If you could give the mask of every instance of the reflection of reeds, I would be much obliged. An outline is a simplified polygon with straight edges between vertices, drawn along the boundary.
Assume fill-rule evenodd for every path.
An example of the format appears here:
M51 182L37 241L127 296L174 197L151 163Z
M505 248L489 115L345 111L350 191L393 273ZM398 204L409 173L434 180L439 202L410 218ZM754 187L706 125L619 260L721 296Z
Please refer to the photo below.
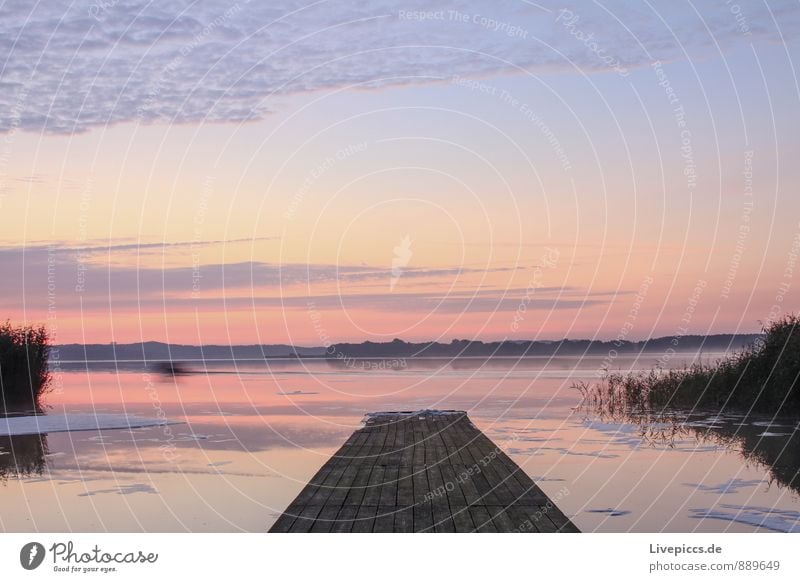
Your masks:
M48 391L50 376L47 365L50 346L47 330L43 327L14 327L8 321L0 325L0 395L2 399L1 414L10 409L25 408L41 408L43 395Z
M772 481L800 494L800 427L795 419L756 415L723 418L714 413L692 413L664 408L656 412L626 409L613 400L598 400L586 399L577 410L604 423L636 426L637 435L649 446L673 448L680 441L694 439L701 445L720 446L738 452L747 463L752 463L767 470ZM764 436L769 431L773 434Z
M681 369L655 369L645 373L606 373L601 382L594 384L580 382L572 386L581 392L585 403L610 411L643 412L656 411L665 407L723 410L734 409L796 415L800 413L800 395L797 390L800 377L800 317L788 315L764 328L764 336L751 347L713 364L696 363Z
M689 416L679 411L664 410L654 413L641 410L630 410L618 405L612 400L592 400L586 399L576 410L582 413L589 419L593 419L606 424L616 424L636 427L636 435L650 446L668 447L673 448L676 442L695 434L685 424Z
M48 452L47 435L19 435L17 436L0 436L0 481L12 477L23 477L42 474L46 465L45 456Z

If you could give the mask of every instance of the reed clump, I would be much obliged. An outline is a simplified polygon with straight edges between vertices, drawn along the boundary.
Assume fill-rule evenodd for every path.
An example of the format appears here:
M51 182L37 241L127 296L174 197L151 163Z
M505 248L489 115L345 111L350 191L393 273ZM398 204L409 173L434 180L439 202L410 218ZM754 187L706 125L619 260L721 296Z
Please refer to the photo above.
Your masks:
M600 382L594 384L583 382L572 385L583 394L584 403L608 411L650 411L668 408L687 409L739 410L797 416L800 412L800 395L798 391L800 380L800 318L793 313L764 327L763 336L748 348L712 364L696 363L681 369L655 369L642 373L628 373L608 372Z
M43 398L50 388L50 374L48 368L48 358L50 350L50 341L47 330L44 326L14 326L7 321L0 325L0 413L21 408L29 408L40 409L43 403Z

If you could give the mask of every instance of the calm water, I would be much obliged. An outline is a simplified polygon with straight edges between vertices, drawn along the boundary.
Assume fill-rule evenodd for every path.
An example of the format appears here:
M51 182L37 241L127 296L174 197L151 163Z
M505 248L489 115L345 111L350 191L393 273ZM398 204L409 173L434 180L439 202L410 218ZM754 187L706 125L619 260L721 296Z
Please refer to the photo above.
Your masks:
M199 373L168 380L145 371L84 371L63 373L58 393L50 396L51 413L105 412L167 417L180 423L141 429L54 433L44 436L0 437L0 530L14 531L265 531L303 486L371 411L434 408L467 410L474 422L536 480L583 531L800 531L800 507L797 490L797 421L694 415L678 427L661 419L602 418L575 408L579 396L569 385L576 380L593 378L602 361L599 357L514 360L409 362L406 368L390 369L375 362L348 367L319 361L279 361L208 365ZM655 357L636 360L617 359L614 364L622 369L651 367Z

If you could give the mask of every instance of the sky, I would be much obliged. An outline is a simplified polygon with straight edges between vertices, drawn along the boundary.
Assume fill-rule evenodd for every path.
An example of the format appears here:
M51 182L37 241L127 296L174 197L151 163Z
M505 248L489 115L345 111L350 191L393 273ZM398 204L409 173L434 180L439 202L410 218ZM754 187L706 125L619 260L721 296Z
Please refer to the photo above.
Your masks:
M636 340L654 336L758 331L762 324L800 307L799 85L797 71L800 6L792 1L449 2L158 2L99 0L91 2L5 2L0 13L0 319L48 326L57 343L133 342L325 344L338 341L600 338Z

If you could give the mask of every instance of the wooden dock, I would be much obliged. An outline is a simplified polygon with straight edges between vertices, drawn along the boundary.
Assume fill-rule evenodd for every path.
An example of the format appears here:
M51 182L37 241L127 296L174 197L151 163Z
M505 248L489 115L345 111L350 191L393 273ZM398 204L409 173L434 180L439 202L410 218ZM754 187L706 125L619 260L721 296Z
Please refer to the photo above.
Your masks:
M577 528L511 459L471 423L465 412L453 411L378 412L368 416L364 427L356 431L331 459L317 473L271 528L270 532L577 532Z

